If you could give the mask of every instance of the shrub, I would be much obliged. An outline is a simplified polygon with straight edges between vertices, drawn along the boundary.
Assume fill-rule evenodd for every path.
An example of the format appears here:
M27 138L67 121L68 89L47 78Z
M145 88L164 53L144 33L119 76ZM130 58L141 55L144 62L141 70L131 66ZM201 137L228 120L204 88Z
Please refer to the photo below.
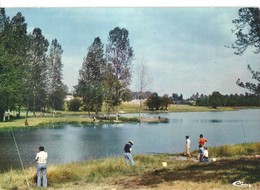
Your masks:
M82 105L82 100L79 98L75 98L69 101L67 107L68 105L68 110L71 111L79 111L79 109Z

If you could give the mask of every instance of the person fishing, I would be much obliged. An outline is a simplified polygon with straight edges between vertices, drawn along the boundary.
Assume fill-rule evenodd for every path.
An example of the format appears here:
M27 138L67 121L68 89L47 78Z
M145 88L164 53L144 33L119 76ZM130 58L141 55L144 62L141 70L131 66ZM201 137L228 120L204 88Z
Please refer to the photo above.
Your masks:
M188 159L191 158L190 150L190 146L191 140L190 141L189 136L186 136L186 155Z
M44 147L42 146L40 146L39 149L39 151L36 156L35 159L37 162L37 187L41 187L41 185L45 188L47 188L47 174L46 176L47 170L47 165L48 153L44 151ZM41 178L41 174L42 176L42 181Z
M203 139L203 134L200 134L200 141L199 139L198 143L203 146L207 143L205 142L209 142L204 138Z
M130 160L132 168L135 164L134 163L134 162L133 158L131 154L133 143L133 141L129 141L124 147L125 155L125 162L128 167L128 160Z

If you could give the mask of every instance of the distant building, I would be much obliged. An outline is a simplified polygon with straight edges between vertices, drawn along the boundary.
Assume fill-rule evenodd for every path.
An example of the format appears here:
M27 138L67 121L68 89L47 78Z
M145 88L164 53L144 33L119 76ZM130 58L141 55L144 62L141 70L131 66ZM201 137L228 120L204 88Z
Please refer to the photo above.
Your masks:
M70 95L66 95L65 100L65 101L69 101L75 98L73 97L75 96Z

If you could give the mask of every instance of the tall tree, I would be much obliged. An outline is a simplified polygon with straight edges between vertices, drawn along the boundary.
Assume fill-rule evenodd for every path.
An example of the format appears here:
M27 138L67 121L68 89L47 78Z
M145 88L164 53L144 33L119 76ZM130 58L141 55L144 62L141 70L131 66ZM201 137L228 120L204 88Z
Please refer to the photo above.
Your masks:
M109 32L109 36L108 38L109 44L107 45L106 52L107 60L109 64L113 67L114 71L113 75L114 75L117 81L118 81L114 87L115 88L114 103L116 107L116 120L118 120L118 106L121 102L122 97L127 90L130 83L131 77L130 66L134 55L132 47L130 46L130 42L128 36L129 34L127 29L117 27L115 28Z
M236 26L234 30L233 31L237 37L236 41L235 42L231 47L235 49L237 49L236 50L235 54L240 55L244 54L244 53L249 46L253 47L254 51L252 51L256 54L260 54L260 9L258 8L240 8L238 12L239 18L232 21ZM257 80L259 82L256 84L249 82L245 82L247 83L241 82L239 78L236 83L241 87L249 90L255 94L256 95L260 96L260 72L258 71L254 71L248 64L248 70L253 74L252 78Z
M26 73L28 58L28 48L29 42L27 32L27 24L25 23L25 19L20 12L15 15L11 20L7 17L5 15L4 9L1 9L1 24L0 36L1 58L1 78L1 87L0 87L2 103L6 105L2 109L2 116L6 110L14 109L17 105L22 103L23 99L22 97L24 92Z
M49 44L47 40L42 34L42 33L41 29L37 28L35 28L30 36L30 52L29 50L30 58L30 76L28 82L27 81L28 91L27 96L28 108L32 107L33 112L35 116L35 112L37 110L35 109L40 110L45 106L45 102L47 98L47 94L46 90L47 86L47 53Z
M48 101L50 106L52 107L53 111L63 109L65 94L65 89L64 85L62 81L62 70L63 66L61 58L63 51L61 46L58 42L57 39L54 39L51 44L49 56L48 61Z
M5 13L5 9L3 8L1 8L0 11L0 31L4 29L5 26L7 21L7 17Z
M143 99L145 98L141 97L144 91L144 89L148 86L151 81L151 79L148 75L148 70L147 66L144 61L144 59L142 59L141 63L138 65L136 70L137 70L138 83L139 89L139 93L141 96L137 97L139 98L139 121L141 121L141 115L143 104Z
M101 109L104 97L103 84L104 75L105 69L106 64L105 63L103 45L99 37L97 37L96 39L95 37L93 44L89 47L87 56L86 57L82 65L82 68L79 73L80 74L79 85L78 85L81 89L82 94L83 98L83 101L89 112L90 114L90 111L95 111L97 115L98 113Z

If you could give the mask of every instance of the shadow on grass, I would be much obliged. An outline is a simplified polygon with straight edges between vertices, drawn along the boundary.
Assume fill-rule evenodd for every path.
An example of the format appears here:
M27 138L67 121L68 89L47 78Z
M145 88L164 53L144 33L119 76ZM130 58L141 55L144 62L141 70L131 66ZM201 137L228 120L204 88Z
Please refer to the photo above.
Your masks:
M168 168L161 169L146 173L136 179L132 181L134 186L155 186L161 183L166 182L180 181L205 182L219 182L225 184L231 184L234 182L239 180L250 184L255 183L260 181L260 160L250 159L240 159L234 160L228 159L230 160L221 160L216 162L206 163L198 163L187 166L180 169Z

